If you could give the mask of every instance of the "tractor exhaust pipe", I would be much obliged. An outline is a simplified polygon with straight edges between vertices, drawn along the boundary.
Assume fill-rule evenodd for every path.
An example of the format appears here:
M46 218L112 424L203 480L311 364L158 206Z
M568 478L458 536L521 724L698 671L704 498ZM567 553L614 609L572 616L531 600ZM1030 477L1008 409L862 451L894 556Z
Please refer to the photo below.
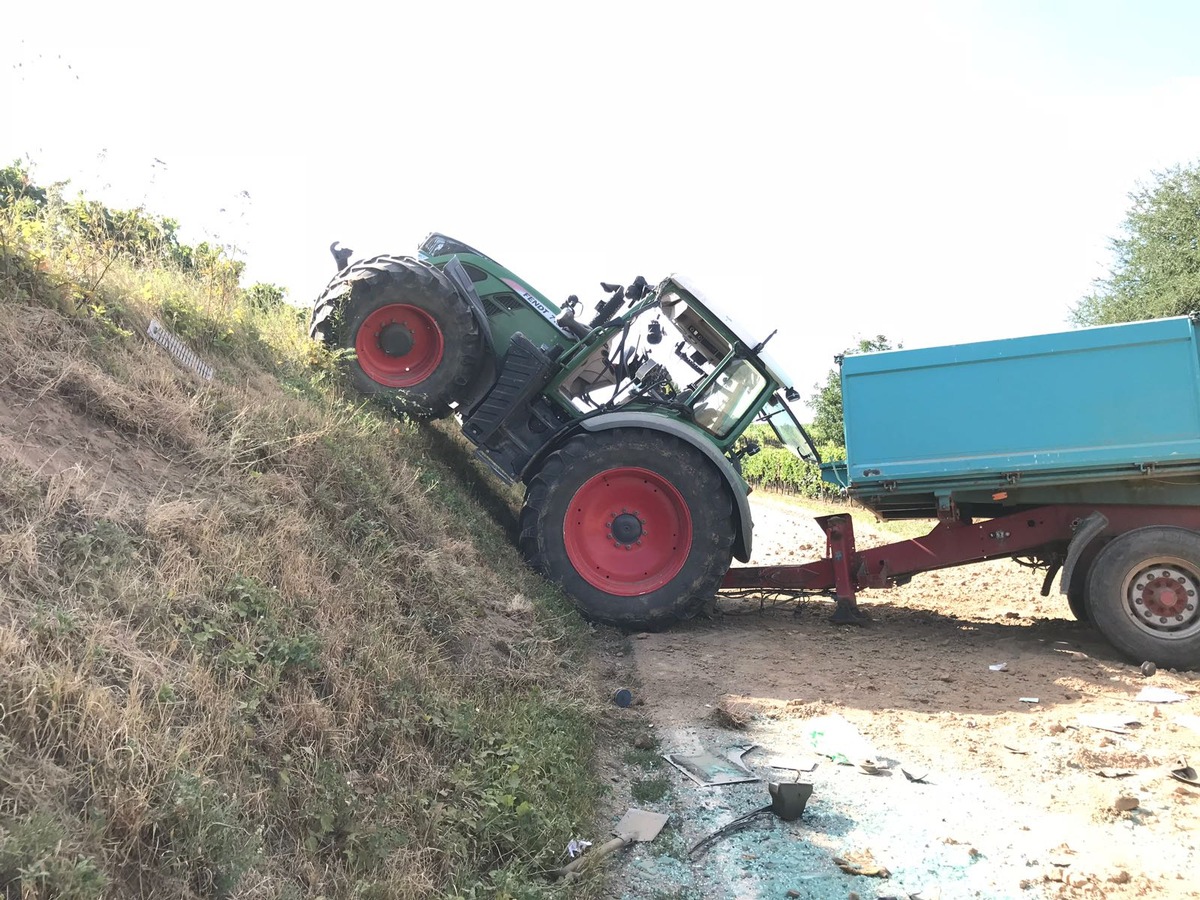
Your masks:
M331 244L329 249L335 260L339 272L346 268L349 264L349 260L354 251L350 248L339 248L339 242L336 241Z

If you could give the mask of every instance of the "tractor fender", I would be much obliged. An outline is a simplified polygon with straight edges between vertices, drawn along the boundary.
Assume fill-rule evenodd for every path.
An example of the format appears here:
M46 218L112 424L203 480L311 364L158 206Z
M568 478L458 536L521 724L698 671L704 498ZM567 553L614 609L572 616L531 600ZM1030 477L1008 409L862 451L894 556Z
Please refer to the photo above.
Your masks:
M456 255L445 264L442 271L467 304L480 329L484 344L484 363L479 369L471 383L464 392L464 398L460 405L460 411L470 411L478 404L495 383L497 375L497 354L492 336L491 327L481 299L463 265Z
M1061 593L1067 594L1072 581L1075 567L1085 550L1109 526L1109 520L1101 513L1094 511L1079 522L1069 543L1064 563L1061 571L1060 588Z
M592 433L618 428L643 428L672 435L692 445L710 460L725 480L735 500L736 518L733 554L740 562L748 562L751 554L753 525L746 484L732 464L717 448L696 433L694 428L673 419L651 413L631 411L617 411L584 418L576 427L565 430L557 436L554 445L558 447L565 438L581 429ZM538 453L532 464L536 465L552 447Z

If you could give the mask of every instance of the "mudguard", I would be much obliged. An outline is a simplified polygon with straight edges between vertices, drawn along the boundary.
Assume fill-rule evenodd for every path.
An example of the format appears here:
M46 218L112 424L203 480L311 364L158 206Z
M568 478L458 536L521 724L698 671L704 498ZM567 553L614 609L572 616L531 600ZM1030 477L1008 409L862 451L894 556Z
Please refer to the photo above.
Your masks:
M593 433L618 428L643 428L672 435L692 445L711 461L725 480L735 500L735 533L733 556L741 562L749 562L752 550L753 522L748 500L747 486L731 462L707 440L697 434L695 428L673 419L647 412L629 411L617 411L584 418L574 427L557 436L554 442L556 446L566 437L580 429ZM539 452L539 458L534 458L535 465L544 454Z
M1087 546L1107 528L1109 521L1105 516L1098 512L1093 512L1080 522L1069 544L1068 549L1061 573L1060 584L1060 591L1064 594L1068 594L1072 581L1075 567Z

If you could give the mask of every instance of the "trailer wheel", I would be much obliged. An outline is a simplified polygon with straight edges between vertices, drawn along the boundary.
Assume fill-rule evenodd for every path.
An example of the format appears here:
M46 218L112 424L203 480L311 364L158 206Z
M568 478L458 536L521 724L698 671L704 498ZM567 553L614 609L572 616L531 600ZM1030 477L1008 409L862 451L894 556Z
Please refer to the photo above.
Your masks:
M483 342L479 327L468 305L440 270L412 258L383 256L359 262L340 272L315 303L309 332L328 346L354 351L345 368L356 389L385 403L396 411L427 418L446 416L451 402L461 399L482 364Z
M1089 592L1089 579L1093 563L1101 547L1102 541L1096 540L1087 548L1076 562L1073 570L1071 579L1066 591L1066 597L1070 611L1076 620L1084 624L1091 624L1088 596Z
M1184 528L1158 526L1135 529L1114 539L1099 552L1090 570L1087 598L1092 621L1115 646L1137 662L1149 660L1163 667L1191 668L1200 664L1200 534Z
M677 438L643 428L578 434L550 456L529 485L520 521L520 546L529 563L546 577L561 584L585 618L606 624L632 628L657 628L695 615L716 590L731 561L734 532L732 498L719 472L694 448Z

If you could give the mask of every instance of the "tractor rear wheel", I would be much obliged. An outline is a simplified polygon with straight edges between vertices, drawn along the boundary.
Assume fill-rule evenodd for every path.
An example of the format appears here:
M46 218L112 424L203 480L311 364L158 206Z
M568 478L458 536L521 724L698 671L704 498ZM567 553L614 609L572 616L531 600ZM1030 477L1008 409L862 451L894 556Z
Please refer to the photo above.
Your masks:
M479 326L469 306L442 272L418 260L406 257L382 256L358 262L339 273L314 304L309 333L332 348L355 351L346 363L346 370L356 389L385 403L397 411L429 419L447 415L450 403L461 399L482 364L483 342Z
M678 438L643 428L578 434L551 455L529 485L520 520L520 546L528 562L544 576L561 584L583 616L593 621L630 628L657 628L695 615L714 594L731 561L734 534L732 498L721 474L698 450Z

